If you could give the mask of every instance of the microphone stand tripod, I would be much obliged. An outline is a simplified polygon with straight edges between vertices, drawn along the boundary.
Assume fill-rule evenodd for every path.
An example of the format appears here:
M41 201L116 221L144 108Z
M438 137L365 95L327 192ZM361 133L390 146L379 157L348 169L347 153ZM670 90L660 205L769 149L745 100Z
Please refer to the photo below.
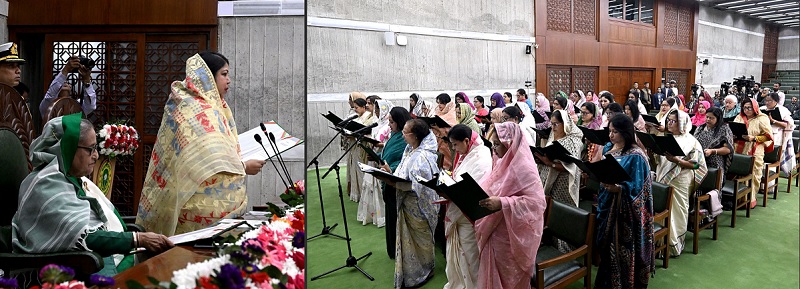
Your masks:
M322 177L323 179L330 173L335 170L338 187L340 202L345 230L346 239L348 251L348 257L344 265L319 275L311 278L312 281L347 267L354 267L367 277L370 281L374 281L374 278L358 266L357 262L372 255L372 251L358 258L355 258L352 253L351 240L348 226L343 195L343 191L340 176L340 170L339 163L342 159L345 156L362 140L363 136L356 134L357 139L333 164L326 173ZM348 168L348 170L358 169L360 168Z
M307 237L307 241L310 241L318 237L328 235L334 236L345 240L349 239L331 232L339 223L335 223L331 226L327 226L323 201L322 194L320 178L319 163L318 158L338 136L342 133L342 128L336 129L337 133L322 149L309 163L306 168L307 169L313 164L315 167L316 176L318 187L319 197L322 216L323 227L321 233L308 238Z

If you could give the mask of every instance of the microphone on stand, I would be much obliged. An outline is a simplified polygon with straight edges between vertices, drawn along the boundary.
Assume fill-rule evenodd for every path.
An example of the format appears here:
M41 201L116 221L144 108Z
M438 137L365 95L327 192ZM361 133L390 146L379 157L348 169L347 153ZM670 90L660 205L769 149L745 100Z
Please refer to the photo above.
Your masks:
M358 117L358 116L359 115L354 113L349 116L344 120L335 125L338 127L340 127L344 125Z
M372 124L367 126L363 128L361 128L357 130L350 133L351 137L353 135L357 135L365 131L370 130L378 126L378 123L374 123Z
M275 153L279 164L280 164L284 174L286 175L288 183L291 184L287 188L290 186L294 190L294 183L290 176L281 156L279 150L278 152L278 148L274 135L270 132L268 132L264 123L260 123L259 125L262 131L268 136L268 140L270 144L271 148Z
M269 155L264 146L262 142L261 136L257 134L255 134L254 137L257 142L261 145L267 156L267 157L272 164L279 176L284 186L289 187L286 185L286 181L285 181L280 173L280 172L275 164L269 156Z

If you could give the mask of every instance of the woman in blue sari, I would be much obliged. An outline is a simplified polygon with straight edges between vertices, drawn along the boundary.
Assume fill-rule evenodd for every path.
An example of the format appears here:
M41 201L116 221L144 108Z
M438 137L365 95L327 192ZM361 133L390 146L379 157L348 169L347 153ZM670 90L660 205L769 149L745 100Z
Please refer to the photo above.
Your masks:
M604 146L603 154L613 156L631 177L631 181L618 184L602 184L598 196L597 222L598 221L596 242L601 259L595 281L595 288L647 288L650 274L654 269L653 252L654 248L653 227L653 207L652 202L650 169L645 152L636 145L633 121L625 114L616 114L609 122L609 136L611 141Z
M386 142L381 153L381 158L384 163L382 167L385 171L390 172L395 170L398 166L402 158L404 150L407 144L403 136L402 130L407 122L412 119L410 112L402 107L393 107L389 112L389 124L391 131L389 138ZM387 253L391 259L395 259L395 249L397 214L396 188L389 185L383 185L383 199L385 208L386 218L385 222Z

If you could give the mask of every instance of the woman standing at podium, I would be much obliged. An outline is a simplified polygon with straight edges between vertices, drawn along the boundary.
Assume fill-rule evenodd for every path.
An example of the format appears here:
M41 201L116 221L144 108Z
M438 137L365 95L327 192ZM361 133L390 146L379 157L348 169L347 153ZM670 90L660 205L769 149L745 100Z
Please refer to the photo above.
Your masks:
M451 203L447 203L446 208L445 222L446 250L447 265L445 270L448 282L443 288L447 289L453 289L476 288L480 258L472 222L466 218L459 208ZM448 133L448 137L456 152L454 164L453 177L456 182L463 180L463 175L467 174L478 182L492 169L492 161L490 149L484 145L483 141L479 134L463 124L459 124L453 127Z
M139 205L136 223L143 226L148 230L170 236L207 227L222 218L233 218L243 213L247 206L247 197L245 187L245 175L254 175L260 171L265 162L261 160L241 161L241 157L237 131L232 112L225 99L230 84L228 60L221 54L213 52L204 52L188 59L186 65L186 79L172 83L170 96L165 106L161 124L150 160Z
M496 132L491 139L495 156L492 171L480 183L481 187L490 197L480 201L480 205L488 209L498 211L475 222L476 237L480 254L480 266L478 276L478 288L531 288L530 279L532 275L537 251L541 240L544 222L544 213L546 206L544 192L534 160L523 132L517 124L512 122L495 123Z
M430 179L439 172L437 165L437 141L429 126L422 120L416 119L408 121L402 131L403 137L407 143L401 161L393 175L412 181L412 191L405 191L397 190L397 227L395 279L395 288L421 286L433 276L435 259L434 242L434 231L436 226L439 206L433 203L438 197L434 190L421 184L416 179L416 175L425 179Z

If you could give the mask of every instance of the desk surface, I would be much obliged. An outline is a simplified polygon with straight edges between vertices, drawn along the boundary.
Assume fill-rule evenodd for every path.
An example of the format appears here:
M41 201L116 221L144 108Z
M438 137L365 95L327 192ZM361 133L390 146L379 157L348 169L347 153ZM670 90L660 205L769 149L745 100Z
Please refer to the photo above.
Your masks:
M177 246L165 252L151 258L119 274L114 277L116 287L123 289L127 289L126 281L130 280L134 280L144 285L149 285L148 276L153 277L161 281L167 281L171 280L173 271L185 268L190 263L195 263L215 257L214 251L205 249L196 249L186 246Z

